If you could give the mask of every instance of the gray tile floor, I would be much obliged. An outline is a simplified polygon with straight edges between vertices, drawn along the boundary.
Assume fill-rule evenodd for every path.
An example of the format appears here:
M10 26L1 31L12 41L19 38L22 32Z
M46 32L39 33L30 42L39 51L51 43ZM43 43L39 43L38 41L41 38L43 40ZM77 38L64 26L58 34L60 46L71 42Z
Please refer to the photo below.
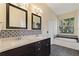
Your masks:
M79 56L79 51L68 48L61 46L56 45L52 45L51 48L51 52L50 56Z

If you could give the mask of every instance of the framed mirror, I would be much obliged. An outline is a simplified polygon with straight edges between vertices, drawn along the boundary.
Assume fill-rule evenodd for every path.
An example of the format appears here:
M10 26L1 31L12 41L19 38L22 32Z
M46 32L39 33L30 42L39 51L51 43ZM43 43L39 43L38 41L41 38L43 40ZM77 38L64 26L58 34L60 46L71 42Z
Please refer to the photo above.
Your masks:
M14 5L10 3L7 3L6 6L6 28L9 29L27 29L27 11L26 10Z
M41 16L37 15L33 13L32 14L32 29L35 30L41 30Z

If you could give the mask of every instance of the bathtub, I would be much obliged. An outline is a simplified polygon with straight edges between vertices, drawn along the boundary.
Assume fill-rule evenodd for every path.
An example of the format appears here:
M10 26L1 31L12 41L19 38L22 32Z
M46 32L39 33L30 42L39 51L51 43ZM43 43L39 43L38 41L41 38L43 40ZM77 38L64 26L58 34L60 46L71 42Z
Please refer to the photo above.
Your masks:
M79 44L76 39L63 38L61 38L57 37L53 39L53 43L51 44L54 44L62 46L73 49L78 50L79 50Z

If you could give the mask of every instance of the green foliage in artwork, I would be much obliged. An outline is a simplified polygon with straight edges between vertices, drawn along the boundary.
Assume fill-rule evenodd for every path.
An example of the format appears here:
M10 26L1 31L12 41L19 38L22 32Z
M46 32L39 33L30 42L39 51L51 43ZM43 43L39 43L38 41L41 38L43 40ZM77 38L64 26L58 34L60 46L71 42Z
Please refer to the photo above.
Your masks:
M65 19L62 21L60 21L60 25L59 28L61 33L74 33L74 17L66 19Z

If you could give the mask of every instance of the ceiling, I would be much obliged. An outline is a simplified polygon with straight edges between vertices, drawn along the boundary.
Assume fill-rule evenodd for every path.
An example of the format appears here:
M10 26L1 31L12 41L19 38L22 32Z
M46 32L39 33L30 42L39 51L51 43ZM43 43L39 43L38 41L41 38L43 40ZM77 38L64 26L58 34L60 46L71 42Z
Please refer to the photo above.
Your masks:
M58 15L66 13L72 11L79 9L79 3L48 3L47 5L52 8L54 12Z

